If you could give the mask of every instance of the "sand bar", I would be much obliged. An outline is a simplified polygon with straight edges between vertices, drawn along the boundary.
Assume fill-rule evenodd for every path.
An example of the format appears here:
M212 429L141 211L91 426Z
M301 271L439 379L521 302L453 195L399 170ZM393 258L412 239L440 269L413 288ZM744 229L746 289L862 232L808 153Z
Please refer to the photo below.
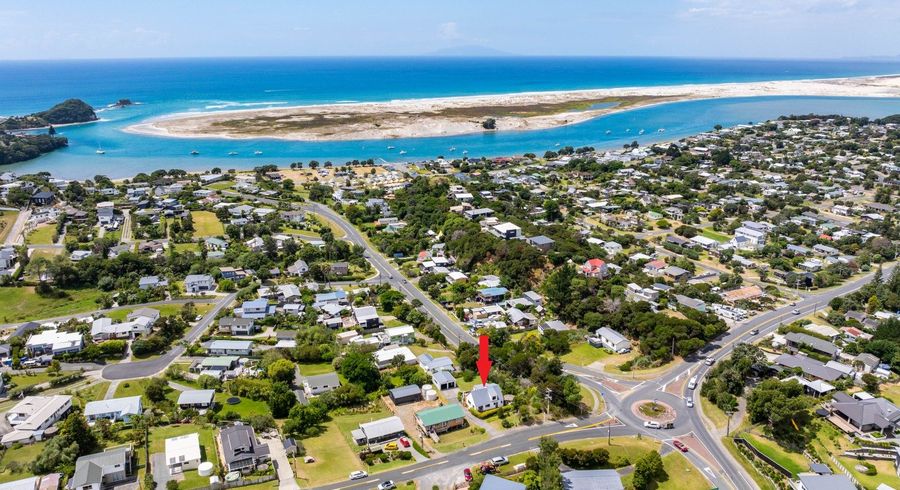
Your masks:
M572 91L561 91L400 100L385 102L333 104L176 114L143 122L126 128L128 132L168 137L238 139L268 138L301 141L329 141L450 136L484 132L483 123L489 118L496 120L495 131L534 130L579 123L603 115L662 103L687 100L738 97L777 96L900 97L900 75L828 79L616 88Z

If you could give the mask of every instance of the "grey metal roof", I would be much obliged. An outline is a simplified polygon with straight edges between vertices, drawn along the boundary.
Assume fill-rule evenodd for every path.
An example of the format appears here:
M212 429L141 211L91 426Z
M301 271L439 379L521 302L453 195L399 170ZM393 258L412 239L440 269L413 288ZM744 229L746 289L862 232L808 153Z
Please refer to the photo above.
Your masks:
M178 405L189 404L203 404L212 402L215 395L215 391L210 389L211 390L192 390L184 391L179 394L178 401Z
M563 488L566 490L624 490L624 487L616 470L609 469L605 470L584 470L570 471L562 474L563 482Z
M837 354L840 349L830 342L821 339L804 333L796 332L790 332L784 336L790 342L809 346L815 350L833 355Z
M524 484L508 480L491 474L486 474L480 488L482 490L525 490L526 486Z
M800 368L804 373L826 381L833 381L839 378L844 374L839 371L828 367L822 363L808 357L789 354L783 354L774 359L776 364L790 368Z
M391 397L396 399L409 397L410 396L419 395L421 388L417 385L407 385L403 386L389 390Z
M805 490L856 490L855 485L844 475L813 475L815 474L805 475L800 474L798 478L802 484Z
M220 437L222 448L222 453L227 464L252 457L257 458L268 455L269 451L268 445L262 445L258 444L253 428L248 425L236 425L224 428L220 432Z

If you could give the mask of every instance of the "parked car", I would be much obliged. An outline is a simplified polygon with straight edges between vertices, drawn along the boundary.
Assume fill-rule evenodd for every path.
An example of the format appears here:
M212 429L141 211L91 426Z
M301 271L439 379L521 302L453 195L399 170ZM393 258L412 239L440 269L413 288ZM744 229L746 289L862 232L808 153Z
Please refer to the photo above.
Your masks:
M673 446L683 453L687 453L688 452L688 448L681 441L677 440L673 440Z
M357 480L366 478L369 476L367 472L362 470L358 470L350 473L349 478L351 480Z
M503 456L499 456L491 459L491 462L496 466L501 466L509 463L509 461L507 457Z
M391 480L387 480L379 484L377 488L379 490L392 490L396 488L396 487L395 483Z
M398 448L398 443L396 442L389 442L384 446L384 450L389 451L396 451Z
M463 472L464 474L465 481L469 482L473 480L473 476L471 471L469 468L465 468Z
M405 448L409 448L411 444L409 440L407 438L403 437L402 436L399 440L401 446Z
M644 425L645 428L657 429L661 428L661 426L659 422L653 421L645 421L643 425Z

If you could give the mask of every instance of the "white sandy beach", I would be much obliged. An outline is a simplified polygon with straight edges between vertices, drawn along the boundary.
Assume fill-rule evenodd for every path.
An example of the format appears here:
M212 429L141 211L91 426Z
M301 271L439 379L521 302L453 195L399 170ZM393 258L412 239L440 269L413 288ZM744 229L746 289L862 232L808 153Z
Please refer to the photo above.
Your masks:
M403 100L384 102L316 105L199 113L174 114L128 127L127 132L169 137L250 139L265 138L305 141L326 141L447 136L484 132L481 124L486 118L495 117L497 131L544 129L581 122L606 114L662 103L694 99L772 96L900 97L900 75L742 83L704 84L525 93ZM617 107L534 114L529 107L541 104L570 104L608 98L624 98L625 103ZM521 107L523 115L508 114ZM456 111L456 114L440 114L441 111ZM506 115L495 116L501 109Z

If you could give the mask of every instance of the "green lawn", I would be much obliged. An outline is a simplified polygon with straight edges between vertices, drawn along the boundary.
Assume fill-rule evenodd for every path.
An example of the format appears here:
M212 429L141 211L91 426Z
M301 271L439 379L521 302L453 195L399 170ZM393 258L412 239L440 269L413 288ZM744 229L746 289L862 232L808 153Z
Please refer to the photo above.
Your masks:
M102 382L93 383L78 387L69 391L79 403L82 407L89 402L103 399L111 383L107 381L100 381Z
M346 480L352 471L363 469L364 465L357 455L344 440L344 436L335 421L325 423L325 431L318 436L301 440L308 456L315 458L315 463L305 463L299 462L297 466L297 476L302 488L309 488L340 480Z
M215 214L208 211L192 211L191 214L193 221L194 229L193 238L204 238L214 236L219 236L224 235L224 227Z
M33 444L25 445L17 449L7 449L0 458L0 468L3 468L0 472L0 484L34 476L27 467L29 462L34 461L41 452L46 442L42 441ZM19 463L22 467L20 472L12 473L6 469L8 464L13 461Z
M334 372L334 368L331 363L317 363L315 364L298 364L299 372L304 376L314 376L327 373Z
M790 452L780 446L775 442L763 436L749 433L745 433L740 435L753 445L758 450L792 473L795 477L798 473L804 472L809 470L809 463L802 454Z
M900 403L900 384L884 384L880 386L880 392L881 396L887 399L896 405Z
M73 373L76 371L62 371L59 376L51 376L45 371L28 371L29 374L24 374L12 375L10 378L10 384L17 388L22 388L36 385L47 382L55 377L65 376Z
M259 414L270 413L270 409L266 401L252 400L245 397L238 397L241 401L235 405L230 405L226 403L227 399L233 396L226 393L216 393L215 397L215 401L222 407L220 413L234 412L240 416L242 420L248 420L251 415Z
M695 467L679 452L671 452L662 458L665 475L659 478L655 485L652 485L648 488L658 490L706 490L710 488L711 484L704 476L700 470ZM634 477L632 472L622 478L623 485L627 488L631 488L631 481Z
M281 231L286 234L293 235L297 235L304 238L311 239L317 239L321 238L319 234L308 230L305 230L284 226Z
M96 301L102 294L99 290L92 289L64 290L70 297L66 299L48 298L38 296L34 291L34 287L0 287L0 305L3 305L0 322L7 323L30 320L37 320L78 313L94 310L98 308Z
M224 190L229 188L234 185L234 182L225 180L227 181L223 181L215 182L206 186L211 189L216 190Z
M174 247L177 252L198 252L200 248L199 243L193 242L189 242L187 243L180 243L174 244Z
M201 449L201 461L211 461L215 467L219 466L215 440L215 427L211 425L205 426L191 424L175 425L161 427L155 427L150 433L150 454L165 452L165 439L197 432ZM179 483L180 488L190 489L204 487L209 484L208 477L201 477L196 470L184 471L185 479Z
M53 237L56 232L56 225L45 224L37 227L29 233L26 238L26 244L33 245L48 245L53 243Z
M611 458L618 457L625 457L632 463L650 451L659 451L661 445L659 441L647 437L639 439L635 437L612 437L608 445L606 437L601 437L594 439L587 439L576 441L562 443L561 447L580 449L586 449L605 448L609 453Z
M730 241L731 238L727 235L716 231L711 228L704 228L701 233L701 236L723 243Z
M469 425L471 426L440 435L440 443L432 443L433 448L442 453L450 453L478 444L487 440L490 436L482 428Z
M702 407L703 413L714 425L717 428L721 429L727 427L728 419L727 415L721 409L704 397L699 395L695 398L699 399Z
M165 304L163 305L151 306L150 308L159 311L162 317L171 316L180 315L183 304ZM106 313L106 316L118 322L125 321L128 315L134 311L144 307L136 307L132 308L125 308L112 311ZM198 315L202 315L209 311L213 305L212 303L195 303L195 308Z
M587 341L573 346L571 351L560 358L565 362L582 366L586 366L610 356L610 355L605 349L593 347Z
M19 214L19 211L12 211L7 210L3 211L0 211L0 242L4 242L9 234Z
M855 458L837 456L847 450L858 447L845 438L834 426L828 423L822 423L811 445L822 455L829 454L834 454L844 467L866 488L874 488L883 483L894 488L900 488L900 477L898 477L891 461L885 461L867 460L876 467L877 475L867 475L855 468L858 462ZM833 470L838 470L830 461L826 461Z
M122 381L117 387L114 394L115 398L129 397L134 396L142 396L142 402L145 406L149 406L151 403L144 394L146 387L149 383L151 378L142 378L142 379ZM168 387L166 398L176 402L179 395L178 391Z

